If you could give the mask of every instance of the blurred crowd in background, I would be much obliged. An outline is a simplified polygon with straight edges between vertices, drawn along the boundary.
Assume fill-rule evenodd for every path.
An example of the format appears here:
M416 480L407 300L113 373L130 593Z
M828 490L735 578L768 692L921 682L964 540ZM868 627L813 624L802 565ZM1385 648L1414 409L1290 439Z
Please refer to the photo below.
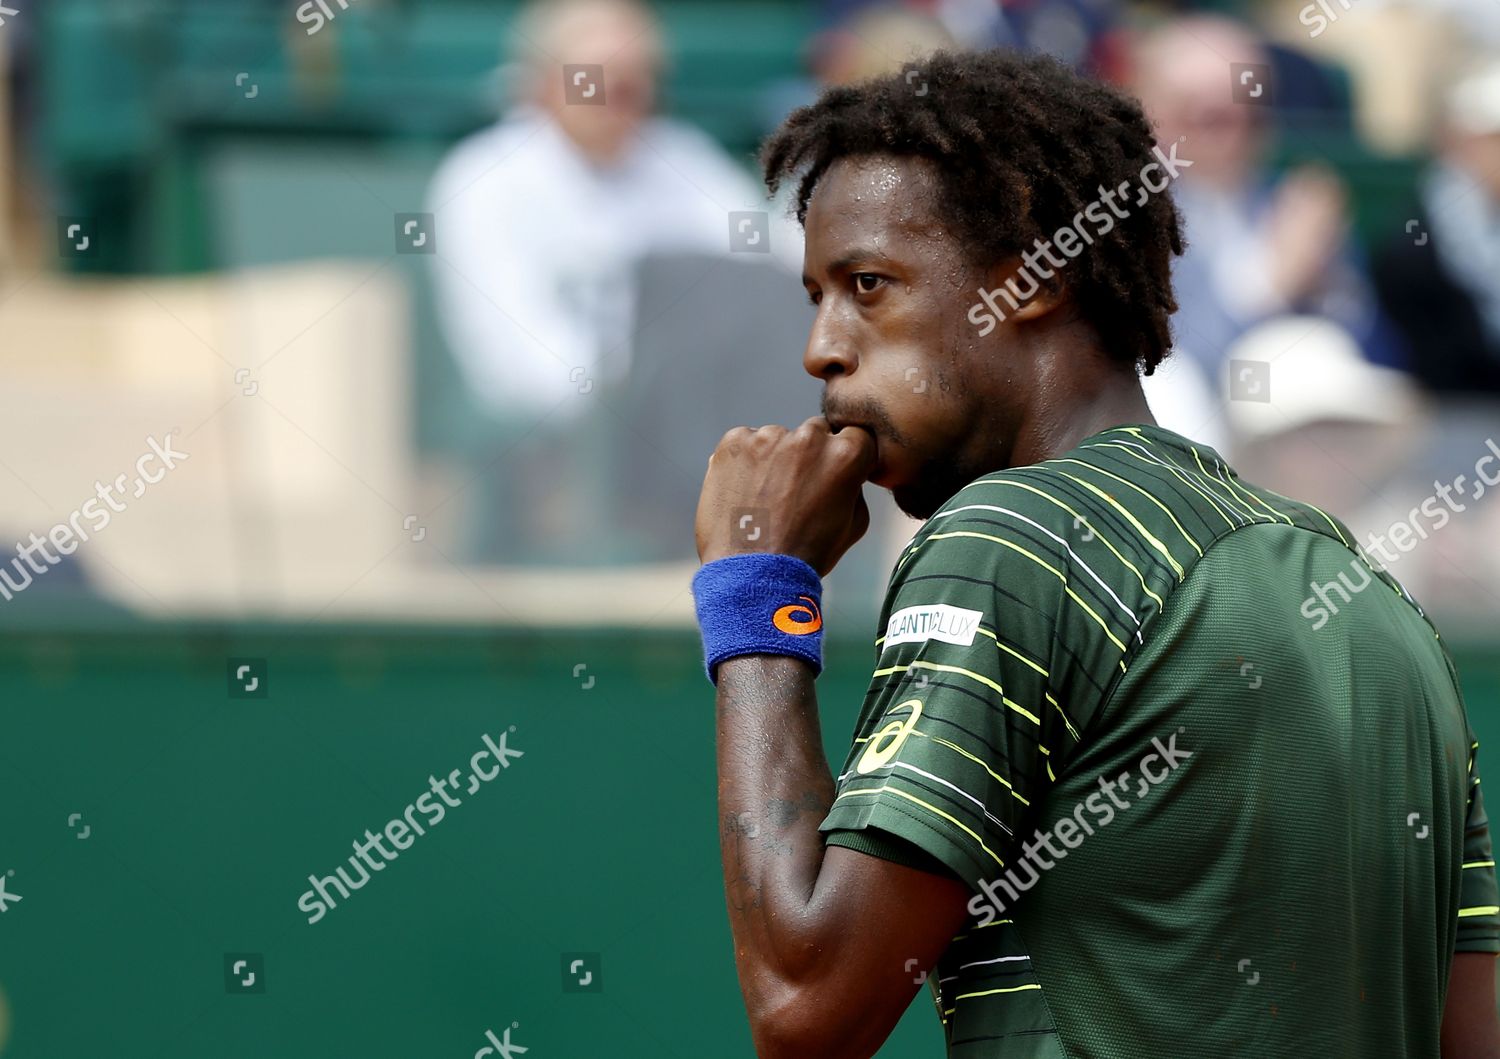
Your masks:
M1500 7L1491 0L1290 0L1274 3L1125 3L1118 0L756 0L749 2L382 0L19 0L0 28L0 334L10 382L0 413L9 472L0 530L21 535L59 520L149 432L175 431L192 458L108 547L86 550L37 581L84 585L143 609L257 610L382 582L374 569L613 568L691 563L693 513L708 453L731 425L794 424L815 413L821 384L801 372L810 309L800 286L801 235L784 202L768 203L753 158L759 139L824 88L899 69L919 87L923 57L938 48L1039 50L1139 95L1163 142L1192 162L1173 186L1190 246L1176 266L1175 354L1145 382L1159 422L1218 449L1249 479L1320 503L1364 534L1407 522L1421 540L1387 564L1429 608L1491 624L1500 603L1500 505L1482 496L1500 432ZM853 608L880 599L893 556L917 528L871 486L872 538L833 575ZM1423 502L1455 482L1441 525Z

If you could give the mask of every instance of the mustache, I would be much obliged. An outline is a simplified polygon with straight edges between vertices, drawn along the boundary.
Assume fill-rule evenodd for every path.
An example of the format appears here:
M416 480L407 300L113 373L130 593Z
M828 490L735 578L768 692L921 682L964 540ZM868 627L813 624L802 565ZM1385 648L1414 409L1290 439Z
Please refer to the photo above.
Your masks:
M877 402L872 399L868 399L830 404L825 395L820 400L820 414L828 419L848 424L857 424L894 440L898 438L898 434L884 408Z

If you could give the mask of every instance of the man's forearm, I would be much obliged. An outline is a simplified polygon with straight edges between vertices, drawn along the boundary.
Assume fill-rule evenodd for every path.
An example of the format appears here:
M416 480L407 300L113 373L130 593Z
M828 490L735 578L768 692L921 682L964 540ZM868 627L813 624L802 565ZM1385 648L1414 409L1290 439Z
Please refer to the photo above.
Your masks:
M798 658L774 655L743 655L725 660L717 669L717 750L722 858L728 908L741 984L753 1023L785 999L781 991L816 954L818 932L806 913L823 860L823 842L817 828L833 803L834 785L823 750L812 667Z

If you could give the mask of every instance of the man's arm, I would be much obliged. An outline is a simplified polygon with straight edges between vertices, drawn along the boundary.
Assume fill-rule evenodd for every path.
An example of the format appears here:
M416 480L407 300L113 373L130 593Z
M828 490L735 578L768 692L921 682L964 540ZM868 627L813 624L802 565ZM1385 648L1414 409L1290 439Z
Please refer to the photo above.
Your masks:
M1495 961L1500 944L1500 923L1496 923L1500 905L1495 869L1495 858L1477 763L1479 743L1465 721L1469 745L1466 806L1462 844L1463 849L1456 939L1442 1021L1440 1038L1442 1059L1500 1059L1500 1020L1496 1007ZM1460 686L1451 656L1443 651L1455 689L1462 701Z
M716 700L721 846L727 902L740 981L758 1056L765 1058L818 1056L833 1059L865 1059L877 1051L908 1006L917 987L966 920L970 891L964 883L836 846L825 848L818 826L832 805L835 784L823 752L812 668L805 661L790 656L751 654L731 658L719 664Z
M1444 1059L1500 1059L1500 1017L1497 1013L1495 971L1496 955L1484 952L1457 952L1454 956L1441 1027L1441 1054Z

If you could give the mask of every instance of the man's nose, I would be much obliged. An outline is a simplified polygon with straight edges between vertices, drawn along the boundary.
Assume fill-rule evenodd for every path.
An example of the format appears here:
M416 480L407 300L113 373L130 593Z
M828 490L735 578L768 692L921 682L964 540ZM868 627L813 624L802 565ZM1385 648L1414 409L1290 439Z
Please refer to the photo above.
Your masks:
M820 308L810 331L804 354L804 369L813 377L824 381L837 374L852 374L858 365L858 358L855 353L853 338L836 311Z

